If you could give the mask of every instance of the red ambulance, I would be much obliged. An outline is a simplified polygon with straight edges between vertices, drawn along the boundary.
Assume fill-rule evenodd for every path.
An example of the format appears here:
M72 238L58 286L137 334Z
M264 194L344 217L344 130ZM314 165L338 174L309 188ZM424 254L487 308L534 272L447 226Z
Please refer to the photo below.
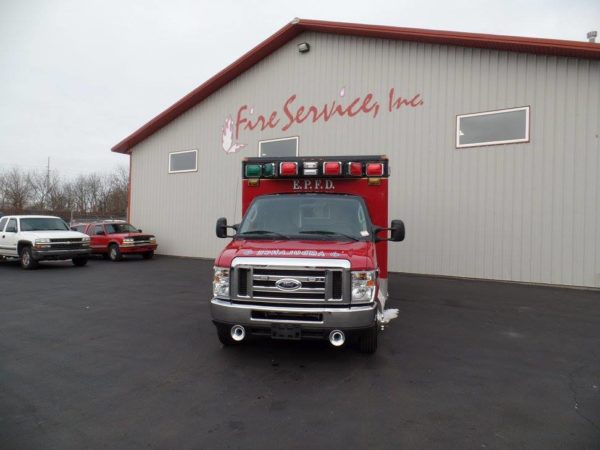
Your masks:
M225 218L217 219L216 236L233 239L215 260L211 313L220 341L225 345L238 344L248 336L263 336L275 339L327 339L335 347L354 340L362 352L375 353L387 297L387 241L403 241L405 232L403 221L393 220L388 228L388 188L389 166L386 156L347 156L343 157L247 158L242 163L242 195L243 217L241 223L229 226Z

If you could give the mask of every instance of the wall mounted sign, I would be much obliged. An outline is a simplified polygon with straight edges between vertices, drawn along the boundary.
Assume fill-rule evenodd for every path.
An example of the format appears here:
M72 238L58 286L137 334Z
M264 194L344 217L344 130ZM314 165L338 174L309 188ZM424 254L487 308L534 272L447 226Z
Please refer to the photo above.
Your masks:
M244 104L238 108L234 120L231 115L227 117L221 131L222 149L227 153L236 153L248 145L238 142L242 132L261 131L269 129L278 129L284 133L297 125L305 122L315 124L320 122L327 123L334 118L352 118L360 116L369 116L373 119L377 119L382 113L392 113L402 108L417 108L424 104L420 92L409 98L398 95L393 87L389 89L386 100L382 101L370 92L363 96L346 99L346 91L343 87L339 92L339 98L320 104L303 104L295 93L285 100L280 108L265 114L257 113L254 108Z

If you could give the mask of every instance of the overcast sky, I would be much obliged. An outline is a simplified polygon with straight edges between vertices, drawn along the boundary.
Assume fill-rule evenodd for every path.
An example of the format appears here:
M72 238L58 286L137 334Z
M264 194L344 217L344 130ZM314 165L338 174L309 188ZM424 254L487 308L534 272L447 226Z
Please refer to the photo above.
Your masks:
M53 1L0 0L0 168L18 166L28 169L44 168L50 156L52 169L69 176L92 171L109 171L118 165L126 165L129 157L109 152L112 146L290 21L295 17L423 28L567 39L583 41L588 30L600 30L600 0L539 1L507 0L485 1L324 0L196 1L57 0Z

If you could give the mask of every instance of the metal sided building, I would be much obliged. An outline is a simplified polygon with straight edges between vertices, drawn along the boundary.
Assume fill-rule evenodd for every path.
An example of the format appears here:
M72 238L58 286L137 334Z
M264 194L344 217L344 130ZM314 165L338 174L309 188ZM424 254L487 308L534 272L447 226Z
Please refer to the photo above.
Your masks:
M339 23L296 19L112 148L130 156L130 221L158 236L160 254L214 258L224 245L214 234L215 220L222 215L235 223L241 219L241 160L250 156L387 154L390 160L390 217L406 221L407 241L390 247L390 270L411 273L593 287L600 287L600 44L591 43Z

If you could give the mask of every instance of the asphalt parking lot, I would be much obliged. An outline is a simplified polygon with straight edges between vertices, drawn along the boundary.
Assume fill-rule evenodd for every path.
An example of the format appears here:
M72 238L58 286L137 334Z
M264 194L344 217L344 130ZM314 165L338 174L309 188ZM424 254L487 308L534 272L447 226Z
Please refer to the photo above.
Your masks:
M23 271L15 263L0 263L0 449L49 449L346 448L498 448L559 449L600 448L600 292L474 281L461 281L395 274L390 278L391 306L400 309L400 315L382 334L378 354L369 357L349 348L336 349L317 342L251 341L238 348L222 348L209 317L211 261L159 257L152 261L132 260L116 263L93 259L86 268L75 268L69 263L51 263L34 272Z

